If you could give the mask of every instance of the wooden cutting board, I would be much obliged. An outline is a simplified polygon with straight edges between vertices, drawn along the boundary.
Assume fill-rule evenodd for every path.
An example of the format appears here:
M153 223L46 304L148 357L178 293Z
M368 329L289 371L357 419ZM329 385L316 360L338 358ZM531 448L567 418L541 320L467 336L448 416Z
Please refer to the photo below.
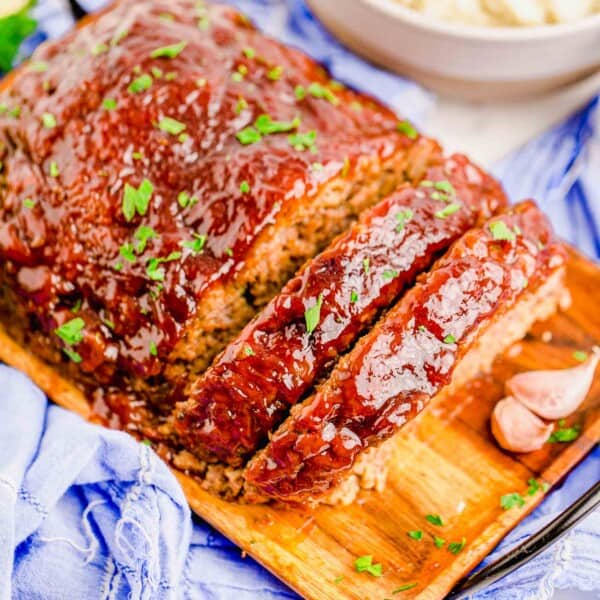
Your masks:
M560 368L577 364L572 353L600 343L600 268L572 250L568 268L568 283L573 299L571 309L535 326L528 337L496 361L492 373L477 378L457 394L440 398L398 437L387 489L382 493L366 492L350 507L320 507L312 513L295 509L230 504L210 496L191 478L175 470L193 510L306 598L317 600L408 598L440 599L496 545L501 538L543 499L543 491L528 496L528 479L533 478L551 485L560 480L600 440L600 374L580 411L568 419L565 426L580 424L583 432L575 442L547 444L542 450L526 455L511 455L500 450L489 433L489 416L496 401L503 395L503 381L516 371L540 368ZM81 393L15 344L0 329L0 359L26 372L55 402L94 420ZM369 554L384 567L380 578L354 570L355 558ZM502 509L499 498L513 491L522 494L526 503L522 508ZM466 538L466 545L457 555L448 551L447 544ZM441 514L445 525L437 527L424 519L427 514ZM434 535L444 538L446 545L438 549L433 542ZM423 531L419 542L408 536L409 531ZM418 584L410 590L394 593L401 585Z

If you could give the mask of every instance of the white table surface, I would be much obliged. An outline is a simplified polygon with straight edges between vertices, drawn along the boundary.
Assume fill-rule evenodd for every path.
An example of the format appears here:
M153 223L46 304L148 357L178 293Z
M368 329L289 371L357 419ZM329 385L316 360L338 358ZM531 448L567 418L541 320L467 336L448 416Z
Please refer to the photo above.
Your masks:
M423 124L423 128L427 133L440 140L447 150L464 152L483 166L489 167L491 164L575 111L600 91L600 71L594 75L573 85L542 97L508 103L477 103L439 97L432 112ZM600 596L596 593L567 590L557 590L552 600L598 600Z

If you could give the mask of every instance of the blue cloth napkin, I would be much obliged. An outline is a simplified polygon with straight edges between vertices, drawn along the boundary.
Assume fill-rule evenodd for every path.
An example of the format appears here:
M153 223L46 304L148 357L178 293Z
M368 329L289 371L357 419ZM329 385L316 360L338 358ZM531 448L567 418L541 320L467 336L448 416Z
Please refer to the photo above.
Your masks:
M151 450L122 433L91 426L75 415L53 405L22 375L0 364L0 599L17 598L53 600L88 598L173 598L227 600L294 598L298 597L249 558L242 559L238 549L200 520L192 517L177 481ZM600 185L600 111L597 100L568 120L498 164L496 170L514 199L532 195L539 199L560 233L591 256L600 256ZM415 85L376 68L348 52L318 25L303 2L276 0L236 0L236 4L270 34L302 48L327 65L338 79L370 92L417 121L423 121L434 99ZM600 591L600 513L595 513L546 553L476 597L513 600L550 598L554 587ZM488 558L487 562L544 525L600 477L600 448L595 450ZM42 38L61 34L72 24L60 0L42 0L37 10L41 30L23 48L26 55ZM80 2L92 10L104 3L100 0Z

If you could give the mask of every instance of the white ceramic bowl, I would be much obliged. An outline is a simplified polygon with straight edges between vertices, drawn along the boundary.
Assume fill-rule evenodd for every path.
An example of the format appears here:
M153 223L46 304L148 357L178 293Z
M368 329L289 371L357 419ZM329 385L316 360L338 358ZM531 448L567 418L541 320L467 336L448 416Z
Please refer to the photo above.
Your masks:
M587 75L600 66L600 13L571 23L530 27L485 27L463 25L432 19L390 0L309 0L310 7L320 20L344 43L373 61L418 81L433 89L454 95L476 99L498 99L528 96L557 87Z

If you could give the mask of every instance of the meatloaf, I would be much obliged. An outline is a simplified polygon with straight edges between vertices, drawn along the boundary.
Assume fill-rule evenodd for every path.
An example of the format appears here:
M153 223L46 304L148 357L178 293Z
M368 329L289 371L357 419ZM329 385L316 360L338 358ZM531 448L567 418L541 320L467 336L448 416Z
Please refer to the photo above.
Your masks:
M245 474L246 481L256 488L259 496L288 501L313 502L331 491L350 470L362 453L388 439L418 414L435 395L452 383L456 385L472 377L477 370L488 365L496 354L524 335L534 321L554 312L562 295L565 257L562 245L555 240L548 221L532 201L521 204L467 233L340 362L326 381L300 405L293 409L290 417L272 436L267 446L252 459Z
M307 258L314 255L368 207L404 180L419 181L428 166L441 160L438 145L418 135L413 127L367 96L345 89L309 58L262 35L242 15L230 8L184 0L122 1L59 41L42 45L29 63L3 82L0 101L0 317L14 338L84 387L96 407L116 425L133 428L168 411L176 390L184 395L189 378L203 371L222 348L278 290Z
M488 217L505 204L504 196L498 184L473 165L466 157L458 155L427 171L424 179L418 187L405 186L362 214L359 222L304 267L226 349L192 386L188 401L177 409L174 422L178 441L200 458L238 466L266 441L268 434L286 417L289 410L325 373L338 356L352 345L360 333L404 290L459 236L479 221Z

